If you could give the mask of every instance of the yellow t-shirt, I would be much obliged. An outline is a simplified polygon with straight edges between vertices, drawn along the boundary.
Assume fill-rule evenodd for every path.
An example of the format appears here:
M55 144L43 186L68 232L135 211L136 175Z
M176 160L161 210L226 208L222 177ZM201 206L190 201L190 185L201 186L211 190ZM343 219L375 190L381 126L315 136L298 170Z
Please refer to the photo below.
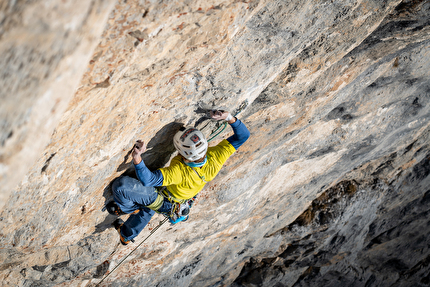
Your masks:
M202 168L195 167L194 169L184 164L180 155L173 158L169 167L163 168L159 168L163 176L163 183L174 197L178 199L189 199L193 197L202 190L206 183L213 180L222 167L226 160L235 152L235 148L225 139L217 145L213 147L209 147L207 153L207 162ZM198 176L195 171L199 174Z

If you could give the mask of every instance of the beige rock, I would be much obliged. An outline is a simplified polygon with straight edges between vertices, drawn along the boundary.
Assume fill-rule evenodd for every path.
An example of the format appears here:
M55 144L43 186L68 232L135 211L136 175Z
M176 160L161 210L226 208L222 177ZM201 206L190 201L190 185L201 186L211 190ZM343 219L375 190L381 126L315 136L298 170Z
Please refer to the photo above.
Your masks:
M111 10L113 1L96 1L34 1L27 3L12 1L3 1L0 8L3 19L0 29L0 52L2 56L0 62L1 107L0 112L1 125L0 140L0 210L12 191L40 156L44 149L75 91L89 60L90 55L98 41L108 15Z
M130 0L117 3L76 93L44 152L11 197L1 216L0 280L13 285L31 284L77 286L95 284L136 246L118 246L118 235L110 226L114 218L101 210L111 195L109 185L118 175L133 173L130 151L136 139L146 140L149 148L143 159L153 169L166 165L175 150L170 139L180 124L207 125L204 115L205 108L224 107L243 120L251 132L251 138L229 159L221 172L201 193L188 221L174 226L164 226L127 259L106 281L104 285L160 286L274 286L278 283L322 286L331 280L340 286L399 284L412 285L425 277L424 268L429 254L424 226L428 194L429 88L428 3L397 1L214 1L182 1L150 2ZM156 227L162 216L157 214L135 241L140 242ZM414 253L414 259L399 251L403 248ZM406 234L412 234L415 243L409 246ZM414 203L422 216L414 218ZM212 122L204 132L209 133L216 127ZM229 129L211 144L232 133ZM391 267L384 270L373 267L386 264ZM383 253L394 248L395 254ZM390 228L400 231L390 235Z

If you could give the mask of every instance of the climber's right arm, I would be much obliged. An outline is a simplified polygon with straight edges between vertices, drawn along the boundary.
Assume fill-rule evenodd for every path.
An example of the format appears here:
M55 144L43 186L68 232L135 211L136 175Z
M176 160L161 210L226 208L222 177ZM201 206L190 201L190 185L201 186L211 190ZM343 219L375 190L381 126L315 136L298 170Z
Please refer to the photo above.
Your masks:
M141 155L146 150L146 146L143 141L138 140L134 146L132 154L133 160L137 177L142 182L144 186L161 186L163 182L163 176L160 170L157 170L153 172L148 169L142 160Z
M135 163L135 168L136 174L138 178L143 184L145 186L162 186L164 178L160 170L158 169L153 172L148 169L144 163L142 159L137 165Z

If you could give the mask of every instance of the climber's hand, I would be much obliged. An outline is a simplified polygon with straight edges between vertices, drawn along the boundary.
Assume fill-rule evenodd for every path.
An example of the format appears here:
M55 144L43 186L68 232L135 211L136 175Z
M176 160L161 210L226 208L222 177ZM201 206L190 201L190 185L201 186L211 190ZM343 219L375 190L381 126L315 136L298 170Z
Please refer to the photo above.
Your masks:
M211 118L215 120L225 120L229 122L230 121L234 118L228 111L220 110L214 110L210 112L210 114Z
M140 140L137 140L133 148L132 156L135 164L136 164L140 163L141 159L141 154L145 152L146 150L146 146L144 142Z

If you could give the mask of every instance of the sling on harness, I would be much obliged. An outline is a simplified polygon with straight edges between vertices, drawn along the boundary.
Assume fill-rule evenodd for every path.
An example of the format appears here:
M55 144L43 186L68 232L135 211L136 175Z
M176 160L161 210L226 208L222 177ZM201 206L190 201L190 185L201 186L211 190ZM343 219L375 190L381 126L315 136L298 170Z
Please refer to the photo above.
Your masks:
M173 200L175 199L165 187L161 189L161 191L157 188L158 195L155 201L147 207L153 210L166 216L166 217L158 226L151 230L149 235L140 243L127 255L108 273L98 282L96 286L100 286L102 282L118 268L130 255L134 252L157 230L169 219L172 223L172 219L165 214L157 211L163 204L165 198L166 198L175 205L171 208L171 213L176 211L183 215L188 215L189 211L195 199L195 195L193 198L186 200ZM220 132L216 131L211 134L208 141L212 140L216 137L224 130L227 125L225 122L222 129ZM235 116L241 111L249 104L246 100L239 108L235 115ZM206 180L200 176L197 171L193 169L196 174L204 181ZM114 213L116 210L114 207L113 209ZM233 146L234 147L237 149L237 147Z
M169 217L170 222L173 224L183 221L187 221L190 209L196 197L189 199L178 199L173 196L166 187L161 187L156 189L158 195L155 201L151 204L147 206L149 208L158 213L162 213L158 211L163 204L165 199L172 203L172 207L169 214L163 213L165 216Z

